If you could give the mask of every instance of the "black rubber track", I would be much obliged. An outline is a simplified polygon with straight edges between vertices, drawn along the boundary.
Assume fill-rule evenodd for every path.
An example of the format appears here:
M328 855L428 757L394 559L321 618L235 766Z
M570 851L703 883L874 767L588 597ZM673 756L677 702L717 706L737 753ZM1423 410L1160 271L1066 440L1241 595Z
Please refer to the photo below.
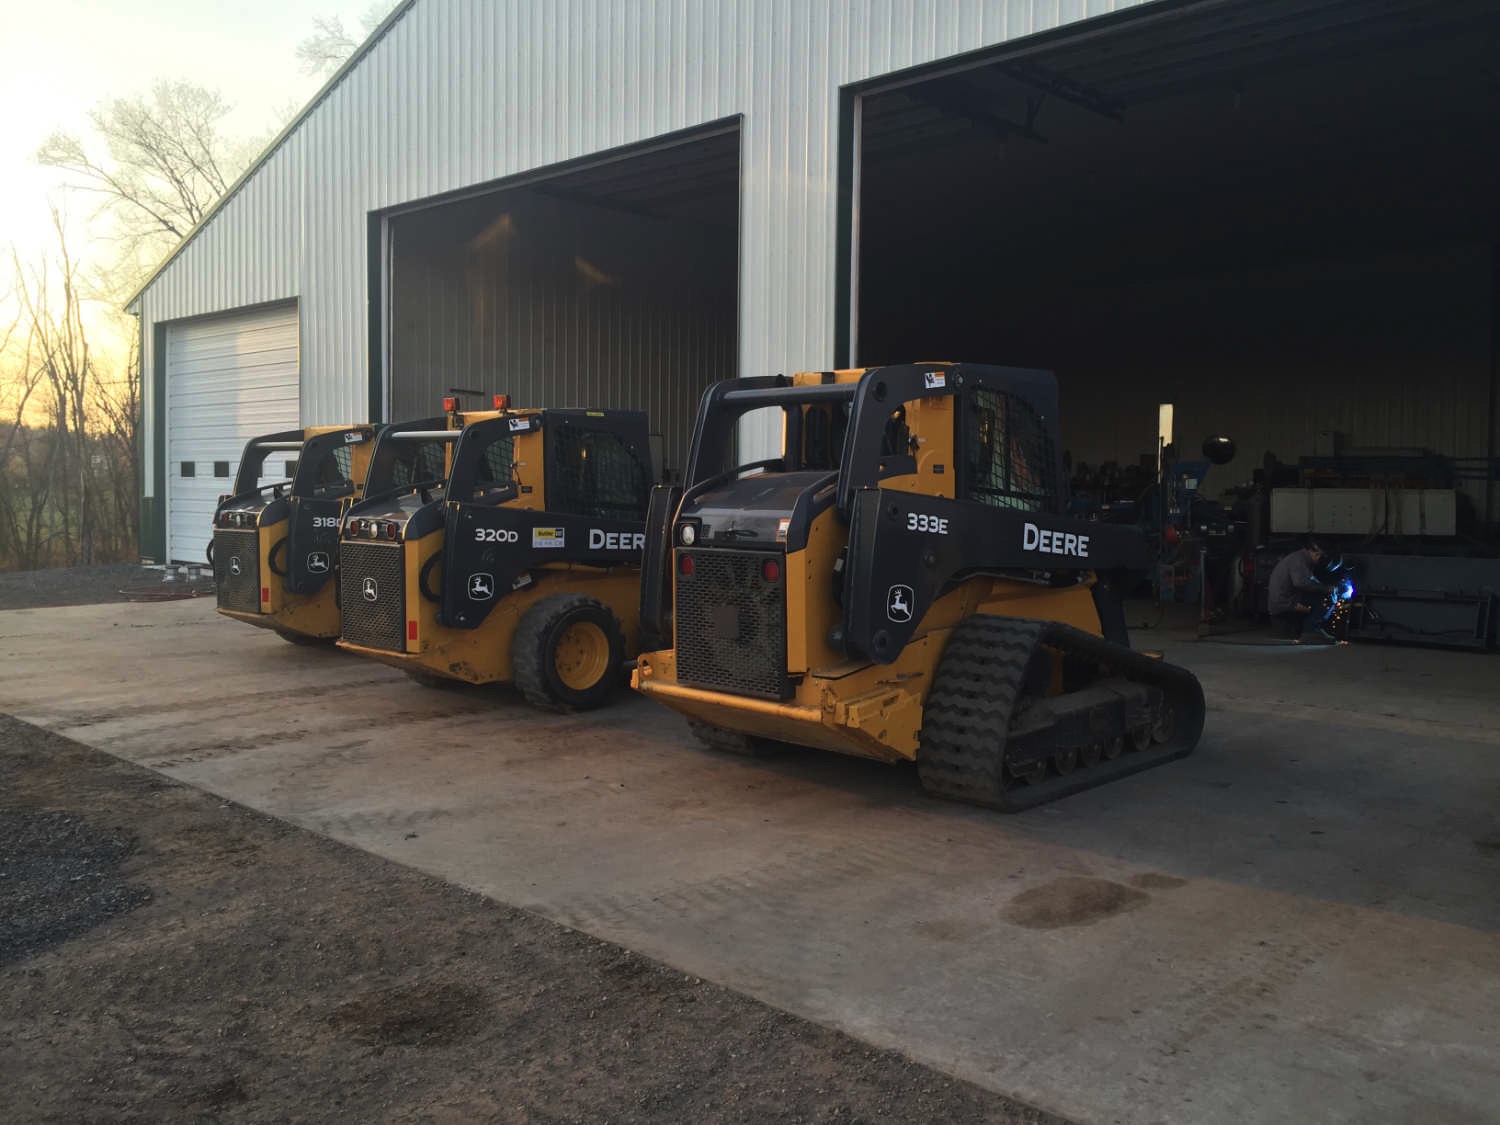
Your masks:
M620 677L617 671L624 663L622 627L610 609L595 598L575 593L559 593L540 599L526 611L516 629L512 642L512 682L530 704L542 709L561 712L592 710L604 704L619 685ZM554 636L549 639L557 622L580 611L588 611L605 631L612 649L612 666L589 691L569 696L568 689L556 680L554 668Z
M1068 626L1047 621L975 615L962 622L954 631L940 659L934 684L925 705L917 764L923 787L935 795L1007 811L1020 811L1185 756L1193 750L1202 732L1205 710L1201 686L1190 672ZM1042 645L1109 669L1109 673L1160 689L1176 720L1169 740L1144 750L1127 749L1121 756L1034 783L1019 781L1006 766L1007 737L1035 649Z

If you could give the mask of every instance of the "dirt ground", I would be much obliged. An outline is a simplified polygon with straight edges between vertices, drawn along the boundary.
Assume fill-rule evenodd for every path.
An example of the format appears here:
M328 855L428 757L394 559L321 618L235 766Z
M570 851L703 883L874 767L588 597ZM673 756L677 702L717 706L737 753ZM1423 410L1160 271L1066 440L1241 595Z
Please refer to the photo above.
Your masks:
M862 1121L1043 1122L1054 1118L581 934L242 808L12 719L0 718L0 1070L0 1121L284 1120L845 1122Z
M0 572L0 610L107 603L127 600L120 590L131 588L154 587L163 581L162 569L122 563L100 566L65 568L38 571Z

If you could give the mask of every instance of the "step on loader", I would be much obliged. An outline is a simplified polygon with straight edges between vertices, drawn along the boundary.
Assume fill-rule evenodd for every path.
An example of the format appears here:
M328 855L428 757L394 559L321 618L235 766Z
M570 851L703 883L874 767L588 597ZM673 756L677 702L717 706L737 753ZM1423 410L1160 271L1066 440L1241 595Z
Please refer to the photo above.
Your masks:
M342 647L398 667L427 686L512 682L533 705L559 711L599 707L624 680L626 662L636 651L643 522L653 480L647 418L642 412L577 409L512 409L506 396L495 396L495 410L464 412L457 398L445 399L445 416L387 427L375 448L366 499L347 513L341 539Z
M712 748L752 754L786 742L891 762L914 761L923 786L933 795L1016 811L1188 754L1197 743L1205 717L1202 690L1192 674L1129 648L1120 593L1150 564L1146 541L1132 528L1066 518L1056 379L1049 372L961 363L931 363L735 380L714 385L701 400L684 484L654 489L647 522L641 604L642 652L632 676L635 688L685 715L700 738ZM737 465L730 453L739 421L755 410L779 416L784 438L779 456Z
M232 494L221 496L215 511L208 560L214 572L219 613L276 632L286 640L301 644L332 644L340 634L336 574L340 523L347 508L360 498L379 427L363 424L304 428L262 435L248 442L241 457ZM286 460L285 478L266 471L273 455Z

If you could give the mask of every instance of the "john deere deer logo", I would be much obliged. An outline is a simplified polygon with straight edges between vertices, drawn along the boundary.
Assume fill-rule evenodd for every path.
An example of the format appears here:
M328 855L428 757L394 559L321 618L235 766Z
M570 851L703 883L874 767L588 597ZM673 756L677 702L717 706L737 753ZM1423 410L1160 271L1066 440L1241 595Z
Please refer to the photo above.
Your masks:
M228 561L228 567L229 573L233 576L240 576L242 572L241 560L237 557L231 557Z
M912 607L914 599L913 589L909 586L900 584L891 586L888 593L887 610L888 617L891 621L900 623L909 622L912 617Z
M363 580L362 593L365 600L371 602L377 601L379 597L379 589L377 581L372 577L367 577Z

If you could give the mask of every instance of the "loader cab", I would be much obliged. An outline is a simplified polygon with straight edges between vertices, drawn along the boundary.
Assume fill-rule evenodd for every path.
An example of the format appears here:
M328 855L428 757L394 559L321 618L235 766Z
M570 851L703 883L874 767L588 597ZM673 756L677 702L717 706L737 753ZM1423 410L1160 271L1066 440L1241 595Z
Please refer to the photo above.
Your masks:
M262 435L248 442L241 456L233 493L221 497L215 512L210 561L214 569L220 610L230 614L284 616L272 624L294 634L305 628L322 637L331 628L329 611L310 609L306 602L319 596L332 576L337 557L338 525L345 509L360 496L371 463L371 453L379 427L368 425L311 427Z
M840 538L852 534L857 508L883 493L913 502L919 497L959 503L958 514L912 511L913 531L948 536L974 532L962 518L972 504L1057 515L1067 503L1058 439L1056 379L1049 372L963 364L932 363L727 381L708 389L701 404L683 489L657 489L648 525L642 625L660 643L672 635L671 584L682 585L681 548L776 552L789 558L807 549L814 529L828 512ZM732 462L734 432L747 413L767 410L781 413L782 444L779 456L744 464ZM842 605L848 570L843 557L834 564L837 598ZM854 634L846 629L839 634L840 647Z
M463 412L456 397L445 400L446 415L388 427L374 453L367 499L351 508L343 528L343 602L346 607L344 641L361 649L397 653L419 653L447 630L477 630L509 593L535 585L545 570L566 567L608 568L639 563L644 518L652 483L648 425L645 413L633 411L511 408L507 396L496 395L493 411Z

